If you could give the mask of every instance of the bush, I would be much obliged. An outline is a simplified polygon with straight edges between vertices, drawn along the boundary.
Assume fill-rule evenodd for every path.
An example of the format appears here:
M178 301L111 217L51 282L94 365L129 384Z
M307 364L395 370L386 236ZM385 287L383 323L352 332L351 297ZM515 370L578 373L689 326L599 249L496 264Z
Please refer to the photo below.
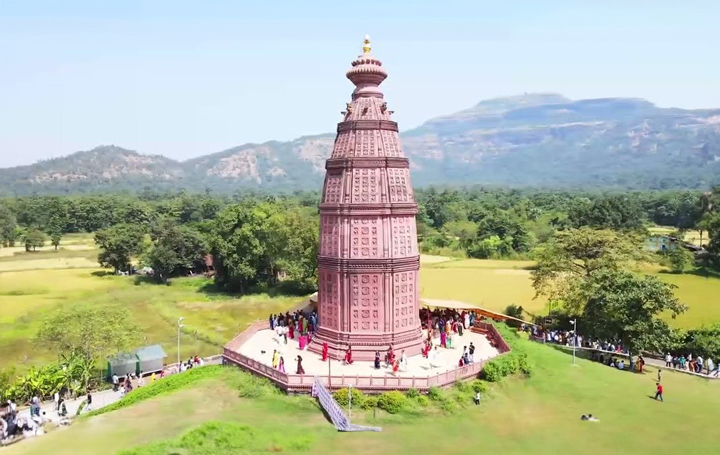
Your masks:
M420 394L418 390L413 388L406 390L406 396L409 398L416 398L416 397L420 396Z
M340 406L346 408L349 404L349 400L350 394L352 397L352 406L361 408L366 398L362 391L356 388L344 388L340 389L333 393L333 397Z
M381 395L378 400L378 407L382 409L391 414L399 413L407 404L407 400L404 394L398 391L392 391L390 392L386 392Z
M465 393L470 392L472 389L471 384L468 382L459 380L454 383L453 387L460 392Z
M502 380L503 374L502 368L494 361L489 361L483 368L481 374L482 378L489 382L499 382Z
M428 406L429 402L430 402L427 396L420 395L415 398L415 399L418 405L422 407L424 407Z
M432 401L439 401L443 399L444 395L442 392L442 390L437 387L430 387L428 391L428 398Z
M443 411L449 413L453 413L456 409L457 411L457 403L449 399L444 399L443 401L442 399L440 406Z
M518 361L519 371L523 374L527 376L531 376L533 370L533 366L529 362L527 355L523 353L519 356L518 357Z
M488 389L487 384L486 382L480 380L476 380L471 383L472 390L477 393L477 392L482 393L486 393Z
M366 410L370 410L376 408L378 405L378 397L372 396L366 396L363 401L361 407L362 409Z

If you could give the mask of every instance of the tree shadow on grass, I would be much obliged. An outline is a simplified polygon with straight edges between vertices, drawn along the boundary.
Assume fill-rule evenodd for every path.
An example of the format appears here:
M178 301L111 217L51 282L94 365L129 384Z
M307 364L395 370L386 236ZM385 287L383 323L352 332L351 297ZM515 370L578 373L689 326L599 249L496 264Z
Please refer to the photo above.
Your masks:
M661 274L676 275L678 276L683 275L692 275L704 278L711 278L720 279L720 273L705 267L700 267L690 270L680 273L669 270L664 269L657 272Z
M97 277L114 276L114 273L108 270L102 270L98 271L95 271L91 272L91 275Z

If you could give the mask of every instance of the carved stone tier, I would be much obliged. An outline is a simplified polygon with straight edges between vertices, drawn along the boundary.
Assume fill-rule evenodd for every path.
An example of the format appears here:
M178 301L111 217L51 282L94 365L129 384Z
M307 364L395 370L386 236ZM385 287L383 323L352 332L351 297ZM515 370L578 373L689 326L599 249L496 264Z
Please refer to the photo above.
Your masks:
M355 358L372 361L376 350L386 351L391 344L399 355L403 349L407 355L419 354L422 343L419 316L419 258L415 218L417 206L410 180L409 161L402 153L397 126L378 86L387 76L381 62L369 53L369 42L364 53L355 60L347 76L356 86L351 103L347 103L343 120L338 124L336 140L331 156L326 163L326 174L320 210L319 288L318 292L319 326L317 334L308 348L313 352L322 352L322 344L327 342L332 358L342 358L348 345L352 346Z

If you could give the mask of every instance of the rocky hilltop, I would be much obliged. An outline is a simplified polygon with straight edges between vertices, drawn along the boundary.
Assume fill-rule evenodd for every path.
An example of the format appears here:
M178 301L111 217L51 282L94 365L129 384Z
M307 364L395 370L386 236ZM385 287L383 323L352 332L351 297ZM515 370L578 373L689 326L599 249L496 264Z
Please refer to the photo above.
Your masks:
M523 187L576 187L653 189L672 188L704 188L720 182L720 109L698 110L660 108L645 100L622 98L571 100L556 94L527 94L482 101L473 107L450 115L435 118L401 135L405 152L411 158L413 181L416 186L435 184L481 184ZM137 191L145 188L202 190L207 187L221 193L249 188L272 191L321 188L324 162L332 150L334 134L300 137L290 142L273 141L261 144L248 144L183 162L156 155L144 155L115 146L105 146L28 166L0 169L0 194L57 193L124 190Z

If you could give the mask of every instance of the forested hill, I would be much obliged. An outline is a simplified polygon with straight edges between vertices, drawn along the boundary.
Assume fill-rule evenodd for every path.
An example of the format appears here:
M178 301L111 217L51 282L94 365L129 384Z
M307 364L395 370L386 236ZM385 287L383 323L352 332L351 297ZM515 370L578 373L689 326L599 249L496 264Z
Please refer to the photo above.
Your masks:
M411 160L414 186L420 187L432 184L480 184L517 187L662 189L669 188L707 188L720 182L720 110L691 110L659 108L646 100L619 98L572 101L557 94L527 94L519 96L486 100L467 110L430 120L421 126L402 134L405 151ZM185 189L199 191L209 188L222 194L249 188L274 192L301 189L317 189L321 186L325 160L331 152L334 134L298 138L294 141L243 145L221 152L182 162L155 155L145 155L113 146L105 146L28 166L0 169L0 195L114 191L120 190L139 191L148 188L167 190Z

